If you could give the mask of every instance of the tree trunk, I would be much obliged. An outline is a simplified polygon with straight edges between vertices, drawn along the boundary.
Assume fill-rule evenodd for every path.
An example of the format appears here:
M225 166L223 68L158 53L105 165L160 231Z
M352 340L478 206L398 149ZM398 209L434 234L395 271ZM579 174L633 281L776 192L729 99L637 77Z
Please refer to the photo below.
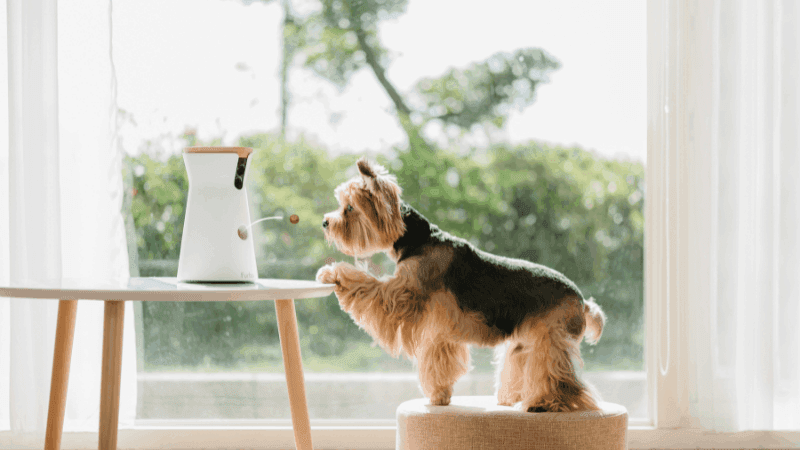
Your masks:
M413 124L410 117L411 111L399 93L386 76L384 68L380 64L374 50L367 41L367 34L360 26L356 26L355 30L359 45L365 55L365 59L381 85L387 93L394 104L402 127L406 133L409 139L409 147L412 152L421 152L419 151L431 152L432 148L420 133L419 127Z
M281 103L280 118L280 134L282 139L285 139L288 122L288 111L291 100L291 94L288 87L290 69L296 50L294 43L287 38L287 25L293 24L294 20L291 11L291 5L289 0L282 0L282 6L284 14L284 19L282 29L282 57L280 73L280 99Z
M385 71L380 64L374 51L367 42L366 32L358 27L355 31L360 46L365 55L367 62L372 69L378 80L389 96L394 103L399 114L409 116L411 112L396 89L386 78Z

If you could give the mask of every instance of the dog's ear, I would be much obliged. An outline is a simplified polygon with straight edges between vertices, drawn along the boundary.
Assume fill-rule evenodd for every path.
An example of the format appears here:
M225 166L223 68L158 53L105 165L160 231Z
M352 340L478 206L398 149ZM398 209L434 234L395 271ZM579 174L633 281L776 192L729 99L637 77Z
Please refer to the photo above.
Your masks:
M356 164L360 174L364 182L364 187L374 194L380 195L387 199L394 198L398 200L403 190L397 184L396 176L390 174L384 167L376 163L371 162L365 158L360 158Z
M372 163L364 157L360 158L356 164L367 188L374 191L378 188L378 179L387 175L388 173L385 168L377 164Z
M365 179L370 178L376 179L377 175L376 172L373 168L370 162L364 157L363 157L357 161L357 166L361 174Z

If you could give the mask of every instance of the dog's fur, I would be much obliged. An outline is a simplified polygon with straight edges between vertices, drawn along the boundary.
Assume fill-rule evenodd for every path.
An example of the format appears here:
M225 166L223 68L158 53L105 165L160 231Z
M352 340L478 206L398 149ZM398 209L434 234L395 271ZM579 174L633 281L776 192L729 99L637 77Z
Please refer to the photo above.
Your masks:
M578 287L561 273L547 267L522 260L502 257L481 251L466 241L443 231L401 200L402 191L395 178L379 165L362 159L357 162L359 175L337 187L335 193L340 206L338 210L325 215L323 226L326 239L348 256L363 257L380 252L386 252L397 264L394 276L377 279L366 270L346 263L336 263L320 268L316 277L319 282L336 284L335 293L342 308L386 350L394 356L403 353L417 361L421 388L433 405L449 405L454 383L470 369L469 345L496 347L497 378L496 389L498 404L519 406L524 411L566 411L598 409L596 392L576 376L574 362L581 362L579 344L585 336L590 343L596 343L603 330L605 315L593 299L584 299Z

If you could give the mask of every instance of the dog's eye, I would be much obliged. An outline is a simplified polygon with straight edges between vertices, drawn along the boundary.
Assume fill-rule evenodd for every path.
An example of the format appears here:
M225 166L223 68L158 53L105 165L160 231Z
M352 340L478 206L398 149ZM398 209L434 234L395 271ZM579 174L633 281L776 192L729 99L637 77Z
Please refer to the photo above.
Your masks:
M352 205L348 205L346 209L349 212L353 211L353 209Z

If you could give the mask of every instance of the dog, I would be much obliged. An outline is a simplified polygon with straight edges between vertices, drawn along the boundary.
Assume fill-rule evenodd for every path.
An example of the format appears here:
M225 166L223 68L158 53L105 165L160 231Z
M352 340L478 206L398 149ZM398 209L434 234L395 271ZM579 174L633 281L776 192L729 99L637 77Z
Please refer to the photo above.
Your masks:
M324 215L322 226L325 238L343 253L358 258L384 251L396 264L395 274L377 279L366 269L342 262L322 266L316 274L317 282L335 284L334 292L343 310L385 350L395 357L402 354L416 361L421 389L432 405L449 405L455 381L470 370L470 345L495 348L496 394L499 405L514 406L529 412L556 412L598 409L599 396L591 386L581 381L575 372L575 362L582 364L579 345L583 338L594 345L601 336L606 320L605 314L592 298L584 299L578 287L559 271L527 261L498 256L480 250L467 241L443 231L401 199L402 189L384 167L363 158L357 161L358 175L337 187L334 192L339 204L338 210Z

